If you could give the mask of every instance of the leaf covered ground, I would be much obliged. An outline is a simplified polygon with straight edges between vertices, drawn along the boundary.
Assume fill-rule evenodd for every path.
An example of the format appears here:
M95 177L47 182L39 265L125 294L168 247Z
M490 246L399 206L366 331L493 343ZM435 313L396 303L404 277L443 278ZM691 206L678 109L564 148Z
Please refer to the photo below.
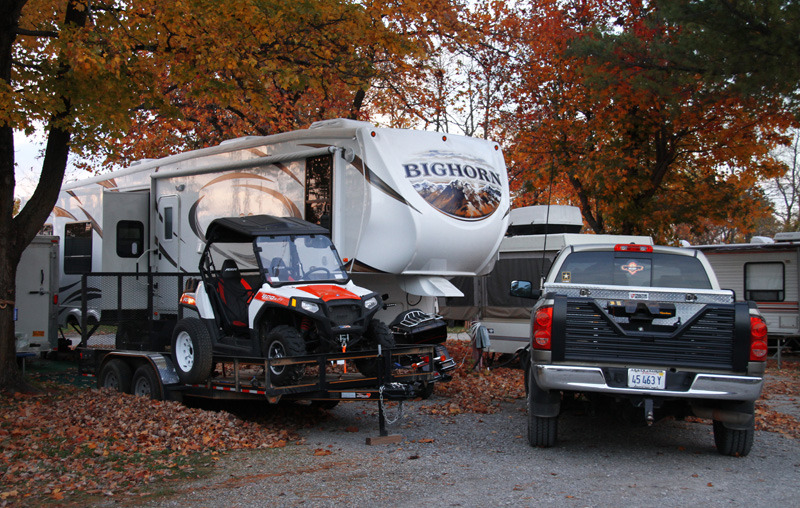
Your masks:
M0 505L83 504L94 496L108 497L145 495L148 485L158 482L159 488L173 480L201 475L224 453L231 450L277 448L302 444L297 430L310 425L323 425L328 413L309 407L242 412L215 411L189 407L175 402L160 402L124 394L64 384L64 377L44 383L42 393L35 395L0 396ZM498 412L502 403L525 397L522 372L513 368L475 369L468 341L448 341L448 348L459 366L451 382L435 386L435 397L418 403L421 411L436 415ZM800 420L780 408L798 408L797 398L800 394L800 361L786 361L780 371L770 361L764 393L756 406L756 428L800 439Z

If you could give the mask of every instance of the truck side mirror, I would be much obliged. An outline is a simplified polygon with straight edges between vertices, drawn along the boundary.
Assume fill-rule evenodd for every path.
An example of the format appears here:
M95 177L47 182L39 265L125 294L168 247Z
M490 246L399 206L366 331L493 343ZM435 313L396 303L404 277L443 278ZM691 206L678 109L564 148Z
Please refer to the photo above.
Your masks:
M512 296L531 299L538 299L541 295L541 290L534 290L530 281L512 281L510 288L510 295Z

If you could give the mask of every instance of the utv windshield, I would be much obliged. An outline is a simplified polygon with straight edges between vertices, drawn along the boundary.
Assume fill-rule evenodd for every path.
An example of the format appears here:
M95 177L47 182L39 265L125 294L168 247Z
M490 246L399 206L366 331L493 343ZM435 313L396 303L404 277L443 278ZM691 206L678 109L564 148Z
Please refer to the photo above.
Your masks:
M603 251L581 251L570 254L555 275L554 282L563 283L653 287L678 288L711 289L711 284L703 266L699 260L693 257L662 253L627 253Z
M256 241L256 250L260 257L261 264L268 282L273 285L287 283L318 281L347 282L348 278L337 252L328 237L320 235L296 236L282 235L258 237Z

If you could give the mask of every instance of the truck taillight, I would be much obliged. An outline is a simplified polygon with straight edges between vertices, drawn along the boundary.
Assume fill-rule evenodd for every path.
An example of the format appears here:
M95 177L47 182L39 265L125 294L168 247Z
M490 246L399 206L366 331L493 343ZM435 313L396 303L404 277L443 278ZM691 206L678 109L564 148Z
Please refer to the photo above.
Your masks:
M552 320L553 307L544 307L536 311L533 327L533 348L540 350L551 350Z
M750 329L751 333L750 344L750 361L765 361L768 353L767 340L767 327L763 319L758 316L750 316Z
M653 247L649 245L635 244L616 244L614 250L617 252L644 252L649 253L653 252Z

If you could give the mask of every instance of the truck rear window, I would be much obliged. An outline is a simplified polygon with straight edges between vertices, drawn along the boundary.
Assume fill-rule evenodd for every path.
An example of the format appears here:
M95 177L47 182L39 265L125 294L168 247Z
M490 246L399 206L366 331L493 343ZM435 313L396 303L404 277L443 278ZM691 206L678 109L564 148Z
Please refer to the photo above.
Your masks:
M703 265L697 258L686 256L662 253L629 253L605 251L572 252L565 260L555 275L553 282L560 283L679 288L708 289L712 287Z

